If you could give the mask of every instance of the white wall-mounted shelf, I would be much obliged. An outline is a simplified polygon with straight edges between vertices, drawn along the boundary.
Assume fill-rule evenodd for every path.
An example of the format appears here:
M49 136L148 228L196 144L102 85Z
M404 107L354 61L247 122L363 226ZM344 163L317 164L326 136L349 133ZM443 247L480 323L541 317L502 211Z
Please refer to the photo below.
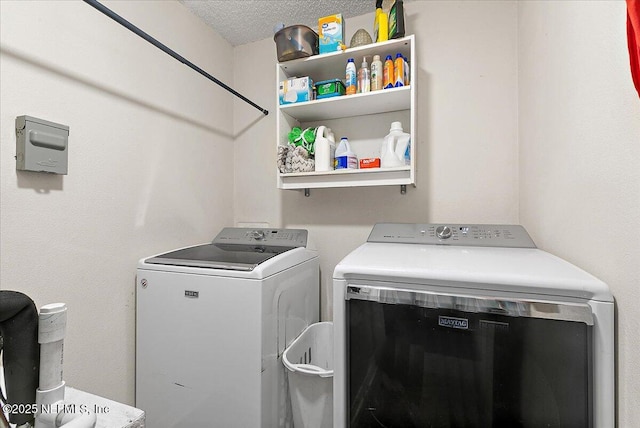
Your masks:
M295 189L395 185L415 185L416 157L416 103L417 79L414 35L400 39L377 43L328 54L318 55L277 64L277 85L287 78L309 76L315 82L338 78L344 80L347 58L354 58L358 68L365 55L370 65L374 55L380 55L382 62L388 54L394 58L398 52L408 59L410 71L410 85L366 93L328 98L299 103L280 105L277 112L277 145L287 145L287 135L293 126L305 127L324 125L332 128L337 140L342 136L348 136L353 150L359 158L368 157L380 157L379 148L393 121L401 121L405 131L412 135L410 166L394 168L375 168L298 173L278 173L278 187L282 189Z
M384 90L347 96L341 96L279 106L279 110L300 121L321 120L335 119L410 109L411 105L411 87L407 86Z

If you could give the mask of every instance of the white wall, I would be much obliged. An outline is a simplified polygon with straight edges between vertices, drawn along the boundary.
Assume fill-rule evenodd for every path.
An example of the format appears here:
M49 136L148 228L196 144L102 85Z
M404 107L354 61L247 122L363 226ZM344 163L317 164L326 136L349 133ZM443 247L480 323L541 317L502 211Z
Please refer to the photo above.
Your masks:
M400 186L338 189L312 189L310 198L304 197L302 191L276 190L275 141L276 98L275 91L276 46L272 39L268 39L236 48L235 65L237 73L236 84L252 95L258 92L261 102L269 105L270 114L236 139L236 182L235 195L236 221L261 220L276 226L308 228L321 254L321 317L331 319L331 277L335 266L346 254L365 241L373 224L378 221L421 222L435 221L517 223L518 204L517 189L517 9L515 2L410 2L405 4L408 32L416 35L418 102L418 136L412 139L417 146L417 188L407 188L407 195L400 195ZM359 27L372 32L373 17L372 13L346 20L347 42ZM234 116L238 134L241 122L249 123L254 115L246 117ZM344 70L336 70L336 77L343 78Z
M323 319L331 319L331 274L337 261L363 241L375 221L428 222L432 221L524 223L540 247L568 259L609 283L618 303L618 371L620 427L632 426L640 417L640 369L638 289L640 249L640 179L637 166L640 136L639 104L628 75L623 2L413 2L405 3L408 31L416 34L418 79L418 187L401 196L397 187L312 190L310 199L298 192L275 189L275 45L270 38L233 49L178 3L162 1L105 2L110 7L270 111L268 117L231 96L81 2L0 1L0 286L29 293L39 305L62 300L70 305L65 378L74 386L118 400L133 403L134 351L134 277L137 258L174 247L208 240L221 226L239 222L266 222L274 226L308 227L321 253ZM69 175L64 177L16 171L14 119L23 113L71 126ZM359 28L371 29L373 14L347 20L348 38Z
M519 2L519 131L520 153L520 220L540 247L571 261L609 284L617 304L617 370L619 427L637 426L640 419L640 308L640 124L640 101L631 81L626 36L626 8L624 2L597 1L569 2Z
M232 96L81 1L5 1L0 2L0 203L0 287L25 292L40 306L57 301L66 302L69 307L68 335L65 344L65 380L72 386L133 405L134 398L135 294L135 271L138 258L158 252L211 239L222 226L233 224L233 113L230 108ZM225 82L232 81L233 53L231 46L178 3L163 1L112 1L104 4ZM70 126L68 176L15 171L15 117L26 114Z

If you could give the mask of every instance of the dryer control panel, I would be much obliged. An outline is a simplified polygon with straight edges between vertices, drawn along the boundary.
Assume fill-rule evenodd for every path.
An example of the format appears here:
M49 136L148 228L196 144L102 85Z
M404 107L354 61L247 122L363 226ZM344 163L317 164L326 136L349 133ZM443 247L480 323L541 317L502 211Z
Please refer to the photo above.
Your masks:
M219 234L213 239L213 244L223 244L242 245L259 243L264 245L288 247L307 247L307 241L308 231L301 229L284 229L262 228L241 228L229 227L221 230Z
M535 244L524 228L519 225L460 224L415 224L393 223L377 223L372 230L366 242L385 243L408 243L432 245L473 246L522 248L536 248Z

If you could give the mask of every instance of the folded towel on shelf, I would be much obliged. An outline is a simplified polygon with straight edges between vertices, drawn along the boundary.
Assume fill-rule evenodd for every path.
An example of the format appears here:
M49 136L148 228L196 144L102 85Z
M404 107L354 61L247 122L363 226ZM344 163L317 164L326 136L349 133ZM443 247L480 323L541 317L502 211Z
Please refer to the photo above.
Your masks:
M308 151L303 146L281 145L278 147L277 162L278 170L282 173L306 172L315 171L315 160L310 156Z

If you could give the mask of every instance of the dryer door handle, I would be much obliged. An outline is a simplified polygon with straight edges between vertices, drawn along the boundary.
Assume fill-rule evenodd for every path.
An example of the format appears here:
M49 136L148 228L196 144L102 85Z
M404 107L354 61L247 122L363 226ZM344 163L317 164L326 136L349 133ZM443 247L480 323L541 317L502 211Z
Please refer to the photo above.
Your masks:
M345 300L364 300L388 304L409 305L432 309L448 309L471 313L485 313L515 317L524 317L579 322L592 326L594 325L594 319L591 307L585 303L580 303L549 301L540 301L529 299L521 299L494 297L487 297L440 293L421 290L380 286L351 284L346 287Z

